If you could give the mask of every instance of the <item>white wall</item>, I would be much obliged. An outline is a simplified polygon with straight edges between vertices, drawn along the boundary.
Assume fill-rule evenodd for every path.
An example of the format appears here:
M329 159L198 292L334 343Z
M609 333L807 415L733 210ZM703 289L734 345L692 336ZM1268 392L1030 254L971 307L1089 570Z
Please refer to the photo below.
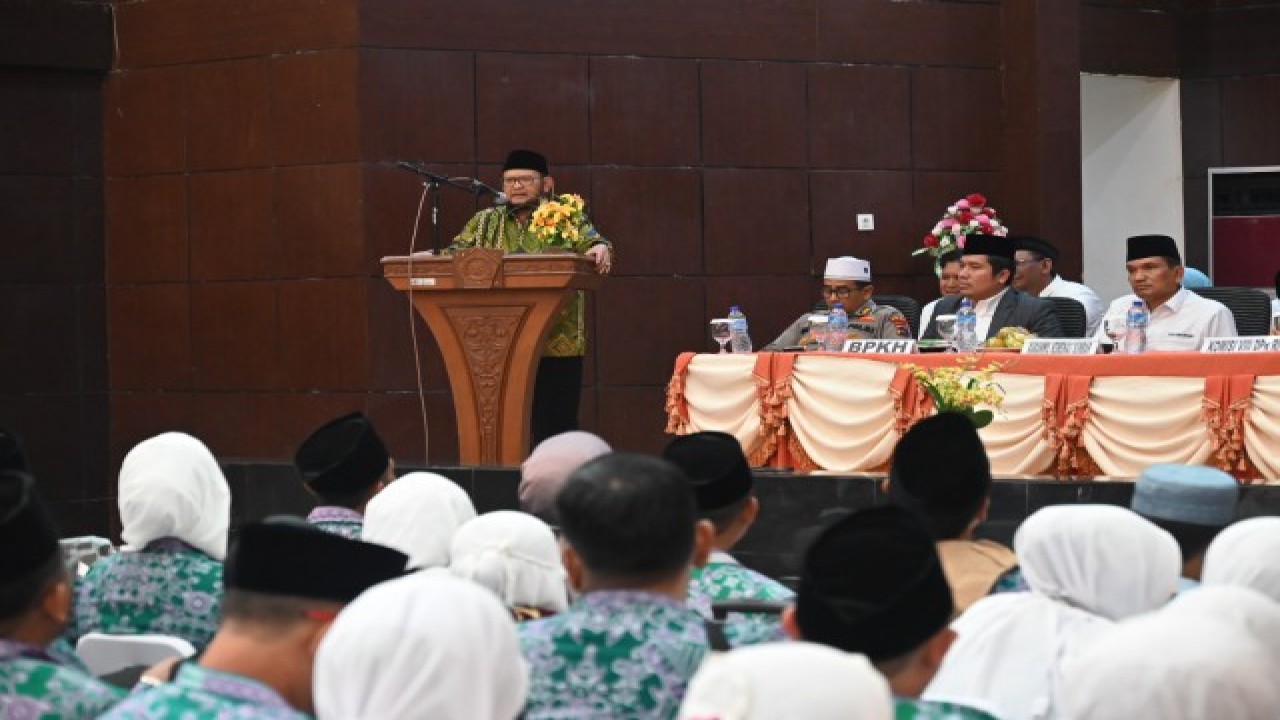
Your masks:
M1140 234L1164 234L1173 237L1182 248L1184 239L1183 192L1179 87L1178 80L1081 74L1083 278L1106 302L1129 292L1124 270L1125 238Z

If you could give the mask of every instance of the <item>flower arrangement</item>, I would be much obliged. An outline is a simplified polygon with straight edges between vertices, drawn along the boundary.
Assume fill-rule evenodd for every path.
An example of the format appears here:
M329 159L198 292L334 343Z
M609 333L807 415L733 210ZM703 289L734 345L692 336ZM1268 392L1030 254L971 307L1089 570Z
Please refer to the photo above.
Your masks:
M905 365L917 381L930 395L938 412L954 412L967 416L977 428L986 427L994 418L993 409L998 409L1004 401L1005 390L992 378L1002 366L997 363L990 364L983 368L977 368L977 355L963 359L957 366L928 369L913 365ZM991 409L977 409L980 405Z
M913 256L927 253L936 258L944 254L963 248L968 234L983 234L1001 236L1007 235L1008 230L998 218L996 210L988 205L985 196L977 193L972 193L950 205L943 216L935 225L932 231L923 237L923 246L912 252Z
M574 249L582 236L580 230L585 221L585 202L580 195L567 193L553 196L539 205L532 215L530 227L535 237L545 242L547 246Z

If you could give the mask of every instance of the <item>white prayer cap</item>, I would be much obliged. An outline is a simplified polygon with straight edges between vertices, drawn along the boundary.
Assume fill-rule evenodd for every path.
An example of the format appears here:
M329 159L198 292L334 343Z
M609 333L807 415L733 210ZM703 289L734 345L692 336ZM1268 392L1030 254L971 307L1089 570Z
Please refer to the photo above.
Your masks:
M828 279L849 280L871 282L871 269L869 261L850 256L844 256L828 259L823 277Z
M444 570L416 573L374 586L343 609L318 647L313 675L316 713L321 720L360 718L400 718L419 717L447 720L515 718L524 704L528 688L528 668L520 652L517 631L509 613L492 593L473 583L449 576Z
M450 553L450 571L456 576L473 581L492 590L509 607L526 607L561 613L568 608L567 575L562 565L559 545L551 528L543 521L531 515L514 511L496 511L481 515L463 524L454 535Z
M441 475L425 472L414 472L401 477L376 495L366 507L361 539L396 549L408 555L410 570L448 566L450 547L454 533L462 524L476 516L474 507L466 493L456 483Z
M1239 521L1229 526L1217 535L1206 551L1202 579L1205 585L1238 585L1252 588L1265 594L1275 601L1280 602L1280 552L1280 518L1268 516Z
M1126 620L1064 663L1062 699L1055 716L1077 720L1127 720L1131 718L1160 718L1164 720L1262 720L1276 717L1280 694L1272 678L1270 657L1260 643L1226 620L1171 612L1159 612Z
M223 560L226 553L230 514L231 495L228 484L215 458L201 441L184 433L168 432L138 443L126 456L120 469L118 505L122 522L122 536L128 550L141 550L152 541L167 537L176 538L218 560Z
M888 684L863 655L847 653L819 644L798 641L760 644L708 655L690 682L678 717L682 720L776 720L780 718L804 718L808 720L842 720L846 718L865 720L890 720L894 713Z

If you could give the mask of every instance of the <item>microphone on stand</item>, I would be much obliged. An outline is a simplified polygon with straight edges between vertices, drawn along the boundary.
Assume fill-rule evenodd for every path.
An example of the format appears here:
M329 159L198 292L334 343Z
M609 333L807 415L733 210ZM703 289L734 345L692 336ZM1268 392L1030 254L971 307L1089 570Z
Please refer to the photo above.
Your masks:
M495 205L503 205L509 203L509 197L503 192L497 190L477 179L469 177L454 177L449 179L449 182L478 196L486 194L493 195Z
M400 168L409 171L426 178L436 183L449 182L449 178L445 176L430 172L422 164L405 161L400 161L395 164Z

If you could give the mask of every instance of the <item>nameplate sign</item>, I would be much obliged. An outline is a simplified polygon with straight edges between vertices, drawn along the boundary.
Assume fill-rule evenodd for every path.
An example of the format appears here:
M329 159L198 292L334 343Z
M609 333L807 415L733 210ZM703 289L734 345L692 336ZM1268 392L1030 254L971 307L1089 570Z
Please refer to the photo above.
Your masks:
M1022 350L1023 354L1076 355L1092 355L1097 353L1099 348L1099 340L1087 338L1079 339L1044 338L1035 338L1026 340Z
M851 339L846 341L843 347L843 352L871 354L910 354L916 352L916 341L908 339Z
M1206 338L1199 351L1208 353L1280 352L1280 336L1248 336L1250 337Z

